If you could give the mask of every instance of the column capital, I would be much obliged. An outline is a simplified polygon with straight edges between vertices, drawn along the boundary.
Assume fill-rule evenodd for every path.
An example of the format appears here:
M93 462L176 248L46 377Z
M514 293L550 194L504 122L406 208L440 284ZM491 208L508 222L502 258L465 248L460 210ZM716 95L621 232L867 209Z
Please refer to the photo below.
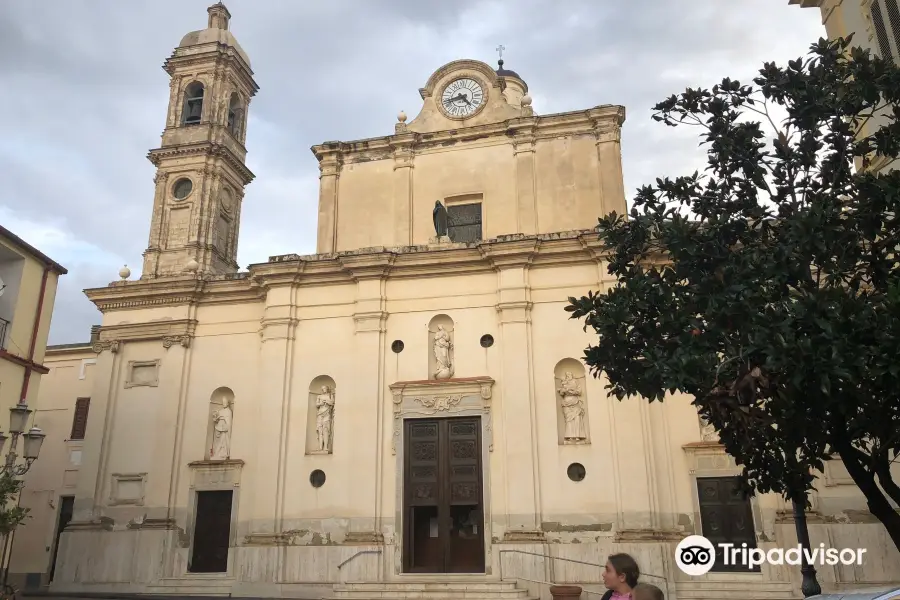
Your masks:
M333 176L339 175L343 162L343 152L342 145L338 142L325 142L327 143L312 147L313 152L319 162L320 173L320 177Z

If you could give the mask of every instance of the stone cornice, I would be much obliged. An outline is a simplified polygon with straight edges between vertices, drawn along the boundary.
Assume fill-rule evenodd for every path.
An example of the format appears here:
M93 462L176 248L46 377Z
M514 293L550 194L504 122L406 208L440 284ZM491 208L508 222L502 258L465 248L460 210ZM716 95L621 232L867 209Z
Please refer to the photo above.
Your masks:
M207 44L211 49L206 52L196 52L189 54L180 54L177 48L161 67L171 76L175 76L180 68L190 67L203 69L208 68L210 64L220 64L224 62L231 62L237 75L242 79L245 85L250 91L250 95L254 97L260 88L253 78L253 72L251 68L235 50L227 44L219 42L211 42Z
M596 244L597 234L592 229L539 235L513 234L479 242L387 248L377 247L328 254L304 255L290 254L270 257L269 262L251 265L248 273L200 278L193 276L177 276L113 283L106 287L85 290L86 295L103 312L144 307L223 303L255 302L264 298L268 288L279 286L311 286L349 284L362 279L390 277L394 279L436 277L465 274L488 273L507 268L538 268L572 264L596 263L604 256Z
M394 150L398 145L410 148L414 153L445 148L454 144L476 142L514 143L516 138L526 137L535 140L549 139L563 136L594 135L619 141L620 129L625 117L625 108L617 105L604 105L585 110L539 116L514 118L501 122L429 133L402 133L393 135L342 142L332 141L313 146L311 150L319 161L327 159L349 163L392 158Z
M168 146L151 150L146 157L158 168L162 159L185 157L195 155L204 155L222 158L226 162L244 179L244 185L248 184L255 178L255 174L237 157L227 145L208 141Z
M100 328L97 341L94 345L94 351L99 353L107 349L114 353L118 351L120 344L129 342L161 340L165 349L177 344L188 347L195 332L197 321L189 319L173 319L138 323L132 323L104 326Z
M83 290L86 295L97 307L102 312L127 309L204 303L203 304L251 302L259 300L264 293L242 273L239 277L227 276L214 280L206 280L195 277L179 276L111 283L108 287Z

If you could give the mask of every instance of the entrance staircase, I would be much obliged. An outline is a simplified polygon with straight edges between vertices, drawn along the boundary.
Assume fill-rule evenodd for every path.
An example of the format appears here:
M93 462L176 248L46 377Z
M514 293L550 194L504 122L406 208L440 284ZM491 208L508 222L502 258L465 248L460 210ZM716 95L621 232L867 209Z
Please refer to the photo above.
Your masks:
M214 576L200 576L177 578L162 578L156 585L148 587L145 593L149 595L194 596L204 596L208 597L217 596L225 597L230 596L235 579L223 577L218 574Z
M727 598L739 598L743 600L794 600L798 598L793 591L792 584L788 582L764 582L695 580L697 581L677 583L677 600L721 600Z
M445 580L440 582L428 581L362 583L352 583L336 584L333 589L333 596L324 600L537 600L528 595L527 591L516 587L514 582L487 582L483 580Z

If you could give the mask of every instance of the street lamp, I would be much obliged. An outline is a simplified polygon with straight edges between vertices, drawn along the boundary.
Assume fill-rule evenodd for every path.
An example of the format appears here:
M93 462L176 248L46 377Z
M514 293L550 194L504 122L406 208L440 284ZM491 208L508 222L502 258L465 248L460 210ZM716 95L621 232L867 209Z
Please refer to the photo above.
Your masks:
M34 427L25 432L29 418L33 411L23 401L10 409L9 436L0 431L0 455L2 453L7 441L11 441L5 460L0 470L0 474L15 478L20 477L29 471L33 463L38 458L43 441L46 436L40 428ZM0 557L0 564L3 568L2 583L4 590L7 583L9 567L11 560L11 542L14 537L15 529L10 534L5 535L2 557ZM24 462L16 464L18 457L18 442L20 435L23 439L22 454ZM21 481L19 481L19 489L21 492ZM17 507L21 497L17 498Z
M10 420L9 431L11 435L11 444L4 463L0 469L0 473L7 473L12 476L17 477L26 474L33 463L38 457L45 435L40 428L32 427L28 432L24 433L29 418L32 412L24 402L10 408ZM23 436L23 456L26 462L16 465L19 436ZM0 452L1 454L6 442L10 437L0 431Z
M803 503L793 500L793 510L795 526L799 544L801 545L803 552L801 568L802 579L801 588L804 598L818 595L822 593L821 588L816 578L816 570L807 559L808 552L810 552L810 542L805 510L805 498Z

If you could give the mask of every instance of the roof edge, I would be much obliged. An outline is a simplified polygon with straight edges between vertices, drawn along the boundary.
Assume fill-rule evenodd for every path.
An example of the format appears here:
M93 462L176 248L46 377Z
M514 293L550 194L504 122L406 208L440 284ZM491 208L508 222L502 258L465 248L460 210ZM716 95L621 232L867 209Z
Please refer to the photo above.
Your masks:
M39 250L0 224L0 236L7 238L13 243L22 247L47 266L61 275L67 274L68 270L57 262L51 259Z

